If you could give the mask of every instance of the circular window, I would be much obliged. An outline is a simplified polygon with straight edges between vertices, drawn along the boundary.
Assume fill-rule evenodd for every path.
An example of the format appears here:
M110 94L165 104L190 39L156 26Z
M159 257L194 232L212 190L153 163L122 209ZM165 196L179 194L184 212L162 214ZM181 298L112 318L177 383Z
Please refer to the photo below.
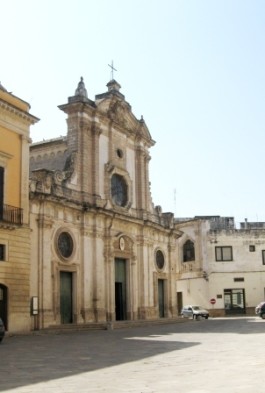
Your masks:
M156 262L157 268L161 270L162 269L163 269L165 263L164 258L164 256L161 250L158 250L156 253Z
M63 258L68 258L72 255L74 246L73 240L71 236L68 232L61 232L58 238L58 249L60 253Z
M114 202L116 205L124 207L127 203L128 198L127 195L127 184L124 178L118 174L114 174L111 179L111 192L112 198Z

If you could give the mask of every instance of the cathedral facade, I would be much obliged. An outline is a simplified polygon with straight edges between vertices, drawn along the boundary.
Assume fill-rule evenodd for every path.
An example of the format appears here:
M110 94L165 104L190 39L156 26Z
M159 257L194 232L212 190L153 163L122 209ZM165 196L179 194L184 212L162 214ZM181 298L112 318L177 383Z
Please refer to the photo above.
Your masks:
M107 85L107 92L97 95L94 100L89 99L82 77L74 95L68 98L68 102L58 107L67 115L67 136L32 144L30 148L30 211L31 241L31 295L36 301L36 309L32 319L32 328L40 329L50 326L64 324L82 324L123 320L170 318L177 316L176 293L176 272L177 240L183 233L174 226L173 213L163 213L160 207L153 205L150 188L149 173L150 149L154 144L144 120L135 118L128 102L120 91L121 86L113 79Z

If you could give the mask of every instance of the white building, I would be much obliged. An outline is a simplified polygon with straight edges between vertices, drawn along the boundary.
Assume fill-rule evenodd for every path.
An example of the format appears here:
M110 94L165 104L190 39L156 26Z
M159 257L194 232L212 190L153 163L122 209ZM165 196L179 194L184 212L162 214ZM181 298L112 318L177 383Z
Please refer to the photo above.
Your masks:
M212 315L253 314L255 306L265 298L265 223L241 223L240 229L236 229L233 217L200 217L178 221L177 227L185 233L179 240L180 244L177 273L178 311L185 304L199 304L210 310Z

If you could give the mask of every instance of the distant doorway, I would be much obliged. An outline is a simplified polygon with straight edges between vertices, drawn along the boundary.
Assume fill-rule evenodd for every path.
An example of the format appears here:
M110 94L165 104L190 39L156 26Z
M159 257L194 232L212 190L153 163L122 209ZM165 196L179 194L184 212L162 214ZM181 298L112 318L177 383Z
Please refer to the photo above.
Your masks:
M225 289L224 292L225 313L226 315L237 314L244 314L246 313L245 306L245 290L243 289Z
M183 293L181 292L177 292L177 307L178 315L181 315L181 311L183 307Z
M159 312L159 316L160 318L164 318L165 316L164 294L164 280L160 279L158 279L158 294Z
M126 293L126 260L124 259L116 258L115 261L115 314L116 320L126 320L127 318L127 314Z
M7 287L1 284L0 285L0 317L2 320L5 326L5 329L8 330L7 311L8 293Z
M60 272L60 305L61 323L64 324L68 324L73 322L73 307L72 286L72 273L70 272Z

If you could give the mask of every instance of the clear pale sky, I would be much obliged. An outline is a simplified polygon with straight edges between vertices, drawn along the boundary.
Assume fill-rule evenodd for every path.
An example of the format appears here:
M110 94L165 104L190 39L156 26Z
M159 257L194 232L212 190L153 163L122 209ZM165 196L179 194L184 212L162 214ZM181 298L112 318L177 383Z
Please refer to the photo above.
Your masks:
M74 0L0 0L1 20L0 24L1 42L0 81L8 91L30 103L31 113L42 120L30 129L33 142L65 135L67 131L65 114L58 109L58 105L66 103L68 97L73 95L81 76L83 76L90 100L107 90L106 85L111 75L109 65L113 59L116 70L114 77L122 86L121 90L137 118L143 116L156 145L151 149L150 178L154 205L161 205L164 212L171 211L178 217L192 217L196 215L210 215L233 216L236 221L265 221L265 183L264 179L265 157L264 151L265 145L265 0Z

